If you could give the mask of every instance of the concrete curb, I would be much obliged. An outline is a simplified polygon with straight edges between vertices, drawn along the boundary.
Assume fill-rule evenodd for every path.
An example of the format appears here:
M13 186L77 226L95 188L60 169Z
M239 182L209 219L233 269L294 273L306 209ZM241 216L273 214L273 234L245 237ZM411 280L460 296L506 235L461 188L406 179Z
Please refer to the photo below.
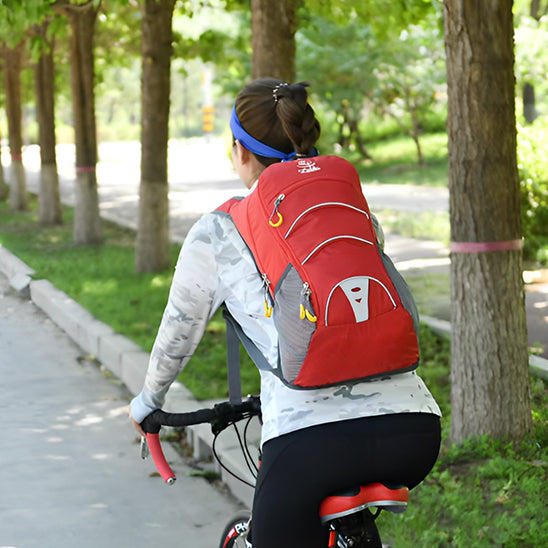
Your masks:
M29 286L35 271L18 258L12 254L0 244L0 268L9 280L10 286L23 296L29 297Z

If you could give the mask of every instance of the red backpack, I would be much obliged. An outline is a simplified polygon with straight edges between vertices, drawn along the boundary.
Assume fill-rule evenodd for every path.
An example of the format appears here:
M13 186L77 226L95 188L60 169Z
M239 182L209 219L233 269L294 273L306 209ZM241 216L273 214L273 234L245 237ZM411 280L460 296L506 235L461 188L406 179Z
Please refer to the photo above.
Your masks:
M252 254L265 287L265 314L272 315L279 337L279 367L273 371L288 385L295 388L314 388L412 370L418 366L419 354L416 327L411 312L416 310L407 286L378 244L375 230L357 172L349 162L334 156L321 156L271 165L263 172L254 191L245 198L229 200L217 210L229 214Z

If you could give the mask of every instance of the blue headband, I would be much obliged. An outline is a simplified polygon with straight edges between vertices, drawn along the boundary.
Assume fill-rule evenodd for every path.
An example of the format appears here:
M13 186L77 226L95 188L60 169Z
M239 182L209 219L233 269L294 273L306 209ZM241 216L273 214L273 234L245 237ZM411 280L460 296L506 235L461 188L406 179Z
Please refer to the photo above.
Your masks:
M242 126L236 114L236 107L234 105L230 122L230 128L235 139L239 141L248 150L260 156L268 158L277 158L284 162L295 159L296 153L293 151L289 153L285 153L271 147L259 141L247 133Z

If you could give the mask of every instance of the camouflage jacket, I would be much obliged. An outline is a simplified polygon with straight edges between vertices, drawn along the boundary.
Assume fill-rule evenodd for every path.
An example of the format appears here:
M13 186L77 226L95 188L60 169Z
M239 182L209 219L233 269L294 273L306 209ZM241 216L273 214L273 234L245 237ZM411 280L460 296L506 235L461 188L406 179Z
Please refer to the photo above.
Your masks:
M193 354L211 317L224 301L233 316L274 367L278 358L276 330L271 317L267 318L264 313L264 290L251 254L229 218L214 214L206 214L194 225L184 242L178 260L168 301L151 354L143 391L131 402L132 417L139 422L153 410L162 406L167 390ZM287 387L273 373L261 372L261 395L263 418L262 442L299 429L329 422L393 413L420 412L440 415L440 409L420 377L414 371L376 380L313 390L297 390Z

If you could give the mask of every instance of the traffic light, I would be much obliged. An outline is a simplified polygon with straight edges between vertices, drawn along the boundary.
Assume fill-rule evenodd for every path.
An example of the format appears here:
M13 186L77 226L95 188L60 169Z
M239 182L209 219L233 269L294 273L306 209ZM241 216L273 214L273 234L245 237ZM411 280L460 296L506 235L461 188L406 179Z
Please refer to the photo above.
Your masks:
M214 106L202 106L203 114L202 118L203 122L203 130L205 133L209 133L213 132L214 128Z

